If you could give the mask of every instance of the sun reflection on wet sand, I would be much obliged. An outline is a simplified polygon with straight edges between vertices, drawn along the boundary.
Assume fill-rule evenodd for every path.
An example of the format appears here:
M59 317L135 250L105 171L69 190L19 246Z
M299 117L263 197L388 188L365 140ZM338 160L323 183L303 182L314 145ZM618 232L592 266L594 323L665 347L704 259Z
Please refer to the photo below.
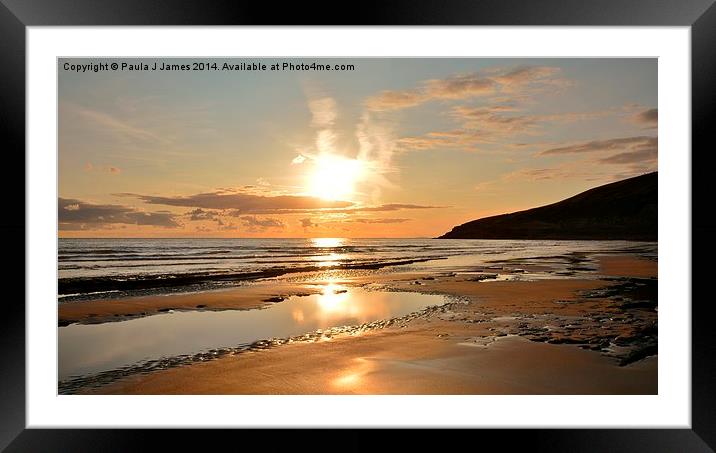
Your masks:
M337 319L351 319L356 323L363 323L370 319L386 319L391 317L391 311L383 294L377 293L357 294L348 287L338 284L332 280L328 280L316 300L317 309L313 314L319 325L334 325Z
M354 365L343 371L338 378L334 379L332 383L333 386L338 388L343 391L350 390L356 391L360 389L360 386L364 384L364 377L372 371L375 367L374 363L362 358L357 358L353 361Z
M336 311L340 310L345 311L349 297L348 290L344 287L337 285L332 281L329 281L328 283L324 288L317 300L318 304L323 311Z

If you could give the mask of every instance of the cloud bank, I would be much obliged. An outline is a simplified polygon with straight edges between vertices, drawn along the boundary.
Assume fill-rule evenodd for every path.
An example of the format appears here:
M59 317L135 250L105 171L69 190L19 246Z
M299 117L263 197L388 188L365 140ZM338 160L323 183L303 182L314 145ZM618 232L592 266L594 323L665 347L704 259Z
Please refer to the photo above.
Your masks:
M102 228L108 225L119 224L157 226L169 228L175 228L181 226L176 220L175 215L167 211L151 212L140 211L134 208L125 206L108 204L94 204L75 199L58 198L58 220L60 229L82 229L86 227Z
M295 195L261 195L243 192L229 193L221 191L215 191L185 196L157 196L126 193L118 195L135 197L146 203L152 204L209 209L230 209L240 213L261 213L280 212L294 210L316 210L328 208L346 208L355 204L347 201L337 201L325 200L315 197Z

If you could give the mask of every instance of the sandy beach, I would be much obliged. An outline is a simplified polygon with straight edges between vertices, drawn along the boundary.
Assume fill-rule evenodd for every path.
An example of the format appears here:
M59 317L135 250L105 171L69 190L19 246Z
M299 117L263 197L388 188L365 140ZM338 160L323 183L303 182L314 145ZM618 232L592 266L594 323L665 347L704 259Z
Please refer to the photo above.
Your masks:
M455 301L411 315L348 329L320 332L308 338L268 344L215 358L149 372L128 374L106 383L82 388L79 393L122 394L657 394L656 299L657 262L630 255L601 255L594 258L600 265L593 278L560 278L493 281L493 274L431 273L389 273L348 277L332 282L349 287L367 287L393 291L453 296ZM317 293L325 282L319 280L297 283L270 280L227 290L164 296L152 296L60 305L60 321L96 323L177 310L248 310L279 303L292 296ZM531 271L524 266L500 271L520 273Z
M656 59L428 58L306 58L255 62L267 71L221 71L241 66L233 59L171 61L175 71L63 71L58 78L57 298L57 389L60 394L657 394L659 202L658 71ZM117 60L129 68L162 68L163 59ZM66 67L90 68L92 60L64 59Z

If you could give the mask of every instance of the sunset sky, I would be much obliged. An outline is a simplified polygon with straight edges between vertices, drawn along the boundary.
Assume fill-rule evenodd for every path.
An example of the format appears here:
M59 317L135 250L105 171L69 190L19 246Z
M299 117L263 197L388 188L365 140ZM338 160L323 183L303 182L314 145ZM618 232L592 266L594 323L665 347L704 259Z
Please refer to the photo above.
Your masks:
M264 59L266 65L279 61L355 64L355 71L196 71L74 72L59 70L59 233L61 237L434 237L472 219L548 204L608 182L657 170L657 59L345 59ZM61 59L59 63L87 63L93 60ZM216 59L217 64L257 61ZM195 60L165 59L157 62L189 63Z

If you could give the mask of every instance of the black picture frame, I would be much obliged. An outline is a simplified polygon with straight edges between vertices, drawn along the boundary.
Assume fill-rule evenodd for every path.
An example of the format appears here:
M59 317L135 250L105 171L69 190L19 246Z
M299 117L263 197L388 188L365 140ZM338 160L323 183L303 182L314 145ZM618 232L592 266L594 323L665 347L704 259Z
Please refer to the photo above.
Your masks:
M25 184L25 140L25 34L27 26L254 25L431 25L454 26L474 25L583 26L691 26L692 103L692 243L697 244L692 253L692 301L692 305L692 429L620 429L516 430L508 435L500 430L483 430L477 435L462 436L486 446L495 440L512 448L557 451L713 451L716 447L716 348L712 301L706 295L709 267L708 259L715 247L709 237L716 232L716 223L705 209L697 210L697 206L709 207L713 149L711 121L716 104L716 11L713 0L445 0L440 2L390 1L368 1L358 5L319 1L274 3L225 0L202 2L195 0L125 0L120 2L105 0L0 0L0 125L5 173L1 179L6 213L0 218L0 229L5 237L7 287L25 278L25 244L17 238L25 236L25 198L18 195ZM17 297L5 296L1 331L3 358L0 374L0 447L12 451L123 451L149 445L151 440L160 440L165 448L176 442L186 446L199 442L205 447L226 437L215 432L209 436L187 431L25 429L25 306L25 291L16 283ZM374 438L364 430L330 434L341 437L342 448L355 450L370 446ZM294 448L312 445L313 433L295 431L282 436L271 436L271 451L281 437ZM426 431L416 431L390 439L383 447L407 446L406 442L425 443Z

